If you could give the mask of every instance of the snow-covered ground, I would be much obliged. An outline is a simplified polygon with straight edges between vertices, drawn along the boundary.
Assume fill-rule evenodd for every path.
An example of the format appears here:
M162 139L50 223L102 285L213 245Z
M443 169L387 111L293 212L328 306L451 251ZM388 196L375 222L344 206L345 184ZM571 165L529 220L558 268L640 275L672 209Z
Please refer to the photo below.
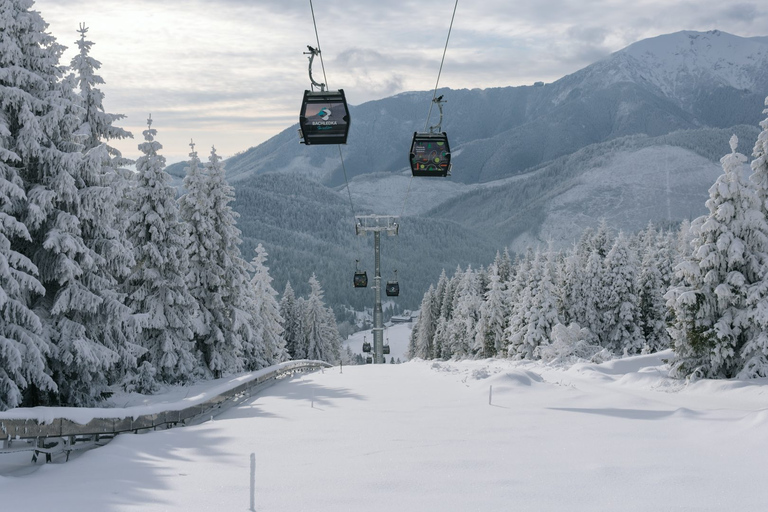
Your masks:
M344 366L281 381L254 398L201 425L139 435L120 435L107 446L86 452L67 463L39 464L36 472L0 477L2 511L247 511L249 506L249 453L256 454L256 511L490 511L712 511L765 510L768 494L764 481L765 454L768 450L768 379L745 381L700 381L689 385L666 378L662 360L668 353L594 364L578 364L568 369L507 361L430 362L414 361L399 365Z

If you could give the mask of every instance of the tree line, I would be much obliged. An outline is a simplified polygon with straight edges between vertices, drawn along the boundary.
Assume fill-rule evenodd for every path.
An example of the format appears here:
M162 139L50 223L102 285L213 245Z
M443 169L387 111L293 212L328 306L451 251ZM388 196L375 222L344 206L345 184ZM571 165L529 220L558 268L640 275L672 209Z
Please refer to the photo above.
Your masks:
M91 406L109 395L114 385L142 393L154 393L161 384L180 384L273 365L297 354L286 341L307 346L300 356L336 361L341 343L332 317L324 307L319 283L313 275L312 296L284 318L266 265L267 253L259 244L250 263L241 255L237 213L230 207L235 197L214 147L203 165L192 143L182 197L171 184L150 115L135 173L124 168L131 163L107 142L132 136L114 124L125 116L104 111L99 62L89 56L93 43L86 39L87 27L80 25L79 52L67 67L58 64L64 49L46 30L46 23L29 0L9 0L0 11L0 201L0 410L19 406L50 405ZM291 330L295 316L306 329L298 334Z
M410 338L409 356L430 359L503 357L555 361L586 359L597 361L673 348L669 373L678 378L768 378L768 119L764 119L750 160L738 151L738 138L734 135L730 140L731 152L720 160L724 172L709 190L708 213L690 222L684 221L677 231L661 230L651 225L636 234L614 233L603 220L597 230L587 229L569 250L531 249L513 260L505 250L487 269L458 268L450 279L444 271L436 285L431 286L422 299L420 315Z

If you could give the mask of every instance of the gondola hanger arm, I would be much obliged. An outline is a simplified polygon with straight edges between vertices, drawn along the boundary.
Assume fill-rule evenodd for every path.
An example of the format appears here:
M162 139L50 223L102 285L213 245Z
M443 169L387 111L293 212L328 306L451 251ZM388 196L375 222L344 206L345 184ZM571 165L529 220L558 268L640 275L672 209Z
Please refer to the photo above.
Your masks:
M317 49L307 44L308 52L303 52L303 54L308 55L309 63L308 69L309 73L309 77L313 88L317 86L320 90L320 92L325 92L326 83L319 83L314 80L312 72L312 66L315 55L320 55L321 51L320 52L319 46Z

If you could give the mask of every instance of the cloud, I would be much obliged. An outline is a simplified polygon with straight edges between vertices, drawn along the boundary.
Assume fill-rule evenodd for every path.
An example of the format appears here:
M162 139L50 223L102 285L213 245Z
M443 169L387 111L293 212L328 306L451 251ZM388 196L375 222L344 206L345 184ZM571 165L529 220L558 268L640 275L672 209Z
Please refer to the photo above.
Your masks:
M224 140L217 142L223 154L230 154L267 139L295 122L303 90L308 88L306 45L316 45L312 14L306 1L264 0L132 0L128 2L106 2L99 0L38 0L33 8L40 11L60 43L69 46L65 63L75 54L78 23L85 22L90 28L88 36L95 43L91 55L102 63L106 111L126 113L132 130L140 134L147 113L153 112L159 129L165 129L167 151L184 156L188 152L186 136L199 131ZM721 0L547 0L459 2L439 85L454 88L484 88L554 81L638 40L681 30L708 30L714 28L744 36L768 35L768 15L753 1L730 4ZM313 6L330 87L344 88L350 103L356 104L410 90L428 91L434 86L443 53L454 4L451 0L315 0Z

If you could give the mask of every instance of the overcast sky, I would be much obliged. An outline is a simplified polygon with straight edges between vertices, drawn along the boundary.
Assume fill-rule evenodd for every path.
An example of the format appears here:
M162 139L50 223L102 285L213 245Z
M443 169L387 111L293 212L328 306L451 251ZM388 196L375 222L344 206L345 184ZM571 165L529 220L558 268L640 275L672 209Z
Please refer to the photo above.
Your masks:
M261 143L297 121L303 90L308 88L306 45L316 45L309 0L37 0L33 8L40 11L57 40L69 48L63 59L68 64L74 54L79 22L89 26L88 38L95 43L91 55L102 63L106 111L129 116L118 125L134 132L134 140L116 144L127 157L135 158L147 116L150 112L169 163L187 159L189 139L194 138L203 157L213 143L224 158ZM440 84L452 88L486 88L554 81L641 39L682 30L720 30L742 36L768 36L768 8L755 1L735 2L719 0L460 0ZM344 89L352 105L410 90L430 90L434 87L455 0L313 0L329 87ZM322 76L318 64L315 76Z

